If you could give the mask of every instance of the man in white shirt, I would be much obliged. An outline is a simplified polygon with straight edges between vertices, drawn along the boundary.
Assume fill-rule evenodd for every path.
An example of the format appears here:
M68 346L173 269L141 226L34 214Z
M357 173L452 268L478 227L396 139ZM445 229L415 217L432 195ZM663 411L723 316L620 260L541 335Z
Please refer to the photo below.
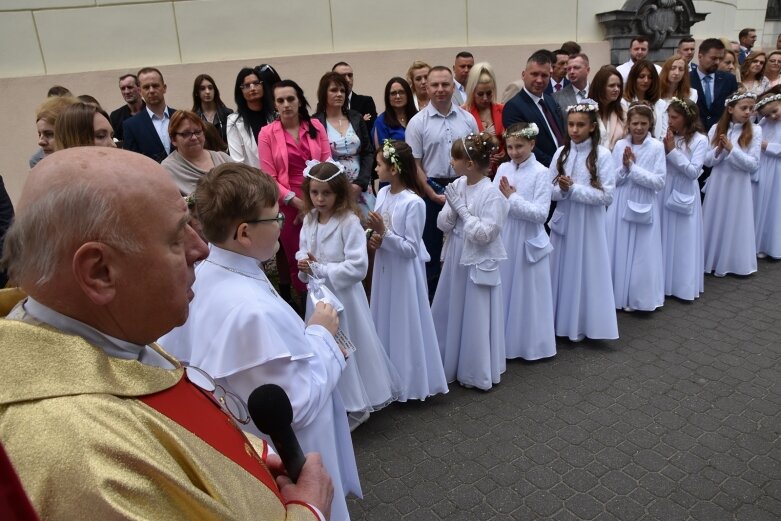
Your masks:
M649 52L649 39L643 36L635 36L630 43L630 60L618 66L617 69L621 75L625 85L630 71L635 62L639 60L646 60ZM658 74L661 72L661 67L655 65Z
M475 63L473 55L467 51L462 51L457 54L453 68L454 84L453 103L460 107L466 100L466 84L469 73Z

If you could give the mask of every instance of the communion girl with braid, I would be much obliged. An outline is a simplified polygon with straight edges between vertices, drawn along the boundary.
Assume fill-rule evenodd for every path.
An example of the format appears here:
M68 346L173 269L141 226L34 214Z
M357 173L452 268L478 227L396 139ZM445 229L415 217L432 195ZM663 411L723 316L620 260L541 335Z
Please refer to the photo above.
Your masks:
M568 107L567 127L568 133L564 146L558 149L551 162L550 174L553 184L552 199L558 203L549 223L553 250L550 256L554 313L555 334L577 342L587 337L593 339L618 339L618 331L606 231L606 207L612 203L615 184L614 167L610 151L599 145L600 137L597 103L587 99L576 105Z
M508 201L488 178L491 156L497 149L498 145L494 137L486 133L469 135L454 142L451 149L451 163L454 170L461 177L445 188L446 202L437 219L437 225L447 236L443 252L443 265L441 277L432 303L432 312L447 382L457 381L464 386L487 390L499 382L506 366L505 351L503 297L498 263L508 257L500 235L509 211Z

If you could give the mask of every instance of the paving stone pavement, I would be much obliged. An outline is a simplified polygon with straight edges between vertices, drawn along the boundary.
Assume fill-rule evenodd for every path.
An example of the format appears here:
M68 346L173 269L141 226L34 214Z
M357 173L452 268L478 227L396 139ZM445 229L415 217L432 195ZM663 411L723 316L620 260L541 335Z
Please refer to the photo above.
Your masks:
M353 521L600 520L757 520L781 520L781 262L759 261L759 272L749 277L706 278L705 294L693 304L670 299L655 313L619 313L620 340L612 342L589 341L578 344L559 339L558 354L553 360L533 363L510 361L501 383L488 393L451 385L451 393L420 402L393 405L375 414L352 435L365 498L348 502Z

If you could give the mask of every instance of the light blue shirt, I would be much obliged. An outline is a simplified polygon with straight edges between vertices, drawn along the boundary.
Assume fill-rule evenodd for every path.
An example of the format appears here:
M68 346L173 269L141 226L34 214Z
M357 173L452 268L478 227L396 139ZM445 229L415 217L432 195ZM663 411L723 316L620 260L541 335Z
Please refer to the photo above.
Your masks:
M405 133L405 140L412 150L413 157L420 159L427 177L435 179L440 178L451 178L457 177L450 164L452 143L472 133L478 133L477 124L472 114L454 105L449 105L449 112L444 116L434 107L433 103L429 103L424 109L419 112L409 121Z
M715 73L706 74L702 72L698 67L696 72L698 73L703 90L706 88L709 88L709 99L712 101L714 98ZM710 76L710 81L708 82L703 81L705 76Z
M158 117L147 105L146 109L151 119L157 133L167 153L171 153L171 140L168 132L170 120L170 108L166 106L162 117Z

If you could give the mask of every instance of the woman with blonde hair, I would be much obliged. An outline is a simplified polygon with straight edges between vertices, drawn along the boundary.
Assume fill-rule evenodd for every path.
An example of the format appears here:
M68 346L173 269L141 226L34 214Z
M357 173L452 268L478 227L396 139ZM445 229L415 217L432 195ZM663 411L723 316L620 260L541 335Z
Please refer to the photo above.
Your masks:
M77 98L70 96L54 96L46 99L36 110L36 125L37 129L39 150L29 159L29 164L30 168L34 167L40 160L49 155L55 151L55 123L60 114L68 107L73 104L78 102Z
M489 62L479 62L471 69L466 84L466 101L462 108L471 113L475 119L480 132L485 132L496 137L499 143L499 148L491 155L490 168L491 174L495 174L499 164L503 161L506 156L503 136L504 130L502 119L503 104L495 102L497 92L495 72Z
M737 54L728 47L725 51L724 57L721 61L718 66L718 70L724 72L728 72L732 74L736 77L737 82L740 83L741 77L739 68L737 67L738 61Z
M411 87L414 95L414 102L416 110L420 110L429 104L429 100L428 93L426 88L427 84L427 77L431 66L424 62L416 59L409 68L407 72L407 80Z

